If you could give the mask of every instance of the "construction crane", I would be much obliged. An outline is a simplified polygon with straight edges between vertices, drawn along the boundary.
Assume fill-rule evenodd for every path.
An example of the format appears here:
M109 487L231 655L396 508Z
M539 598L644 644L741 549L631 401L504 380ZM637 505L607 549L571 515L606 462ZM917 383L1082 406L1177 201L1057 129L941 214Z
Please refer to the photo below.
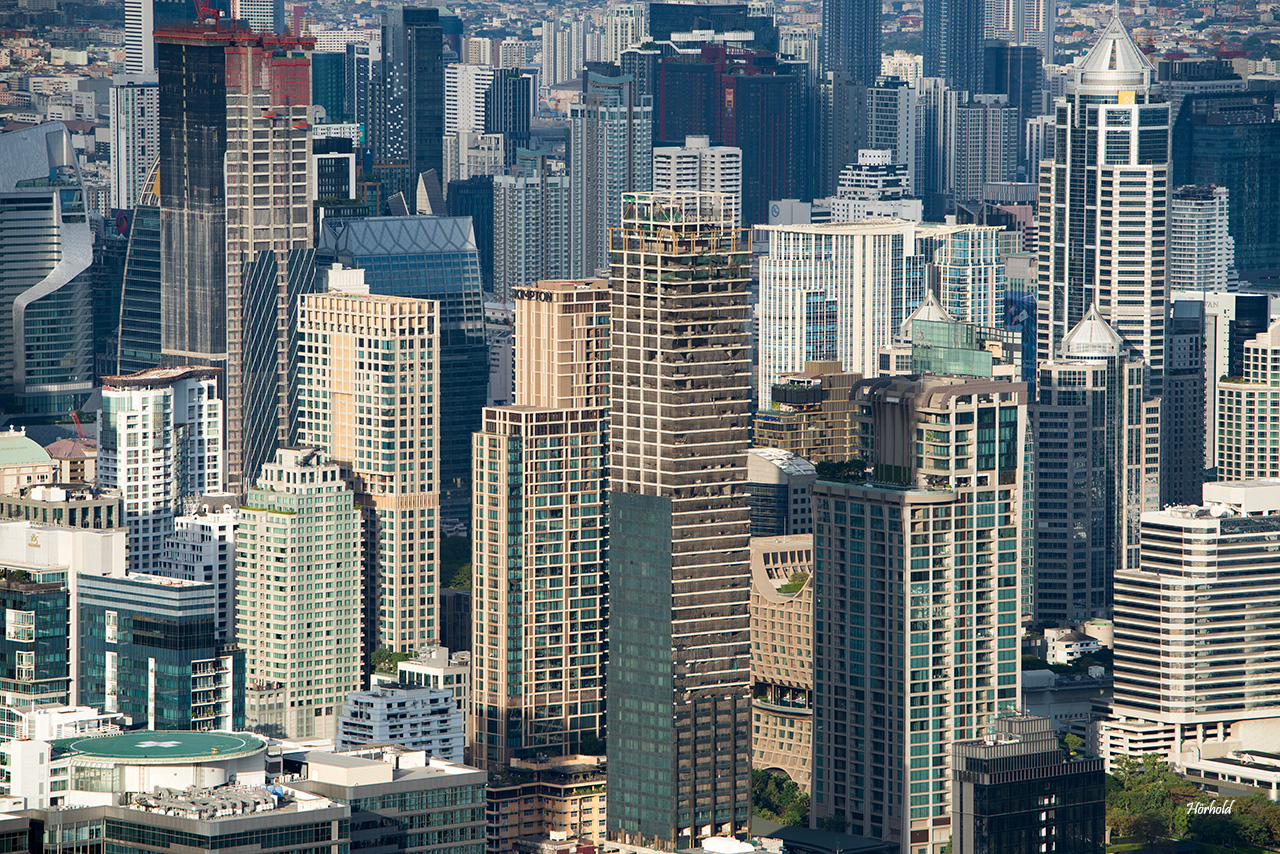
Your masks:
M217 28L221 14L220 10L209 5L209 0L193 0L197 14L197 20L202 23L211 23Z
M1216 38L1208 39L1214 45L1214 56L1220 56L1223 52L1223 42L1227 32L1238 16L1241 10L1243 4L1243 0L1238 0L1227 22L1218 29Z
M70 414L80 438L83 441L87 441L87 438L78 414L78 413L74 411Z

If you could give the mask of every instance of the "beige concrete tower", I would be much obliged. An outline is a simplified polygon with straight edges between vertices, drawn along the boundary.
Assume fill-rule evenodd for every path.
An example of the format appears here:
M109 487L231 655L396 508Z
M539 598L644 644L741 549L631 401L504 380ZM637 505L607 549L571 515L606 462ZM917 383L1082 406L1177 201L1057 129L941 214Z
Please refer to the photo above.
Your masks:
M585 408L604 409L608 406L610 292L608 283L601 279L540 281L531 287L514 291L516 307L515 327L516 331L515 402L520 405L556 408Z
M622 224L611 236L612 340L610 415L610 617L608 833L671 850L693 847L709 835L745 830L750 817L749 520L746 480L750 362L747 326L748 233L737 227L725 196L687 190L622 195Z
M439 339L436 301L396 297L330 293L304 296L299 311L300 432L306 444L323 449L339 464L356 491L366 530L364 556L367 645L410 652L433 645L440 635L437 612L438 474L439 435L438 430Z
M604 720L605 612L605 417L607 411L610 307L608 285L600 280L544 281L516 292L516 405L484 409L482 430L473 436L473 596L472 763L488 769L519 759L600 752Z

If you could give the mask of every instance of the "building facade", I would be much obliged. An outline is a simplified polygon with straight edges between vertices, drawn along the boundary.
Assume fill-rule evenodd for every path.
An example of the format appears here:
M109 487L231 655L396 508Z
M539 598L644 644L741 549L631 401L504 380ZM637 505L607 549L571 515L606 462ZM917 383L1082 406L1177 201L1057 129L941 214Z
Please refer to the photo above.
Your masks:
M93 328L90 267L93 260L93 238L88 224L83 179L66 125L53 122L5 134L0 143L0 196L5 210L0 216L0 363L0 408L8 412L50 415L78 410L93 389Z
M437 302L412 298L333 293L304 296L298 322L302 345L307 348L301 358L301 435L307 446L319 448L339 465L354 489L365 532L363 563L366 644L370 647L406 652L437 642L439 635L437 562L439 524L440 406L440 332Z
M340 467L313 449L281 449L246 496L237 533L237 644L244 650L246 662L246 715L248 728L291 738L333 737L342 701L361 684L362 589L360 515L351 489L342 479ZM292 594L282 602L281 586Z
M625 194L622 226L611 238L613 304L610 415L610 651L608 725L612 750L608 767L609 832L675 850L712 835L745 827L750 811L749 580L749 513L746 502L749 376L746 234L735 227L724 197L703 192ZM663 399L660 406L646 399L649 387ZM707 283L691 281L695 267ZM713 528L700 521L715 517Z
M224 485L223 406L217 390L219 370L215 368L157 368L126 376L104 377L100 418L98 484L117 491L124 499L124 522L129 530L129 567L135 571L153 572L160 569L168 538L174 534L174 518L187 512L190 504L205 494L222 492Z
M1216 417L1216 467L1218 480L1247 480L1257 478L1280 477L1280 436L1271 436L1270 416L1280 412L1280 406L1272 399L1273 389L1280 388L1280 378L1274 369L1275 361L1280 354L1280 321L1271 323L1267 330L1243 344L1242 372L1219 380L1214 410Z
M216 633L217 604L216 590L213 584L142 574L120 577L82 577L75 617L79 622L78 659L78 702L124 715L135 725L151 730L237 731L244 729L244 655L233 645L225 646Z
M1265 661L1274 642L1252 628L1266 624L1280 597L1275 589L1275 556L1267 545L1280 529L1280 488L1271 480L1228 480L1204 484L1204 506L1175 506L1144 513L1141 520L1142 564L1116 573L1114 689L1109 717L1100 724L1100 747L1109 764L1120 756L1153 752L1176 767L1210 758L1226 758L1232 751L1272 744L1277 731L1280 682L1271 668L1248 663Z
M1117 569L1137 566L1139 514L1159 507L1160 401L1142 398L1146 366L1094 310L1065 339L1060 358L1040 363L1037 384L1038 406L1034 408L1036 495L1036 572L1035 605L1037 618L1063 621L1108 616L1112 602L1112 576Z
M338 720L335 747L339 752L353 750L369 745L396 745L412 750L421 750L432 756L454 762L462 762L465 745L463 715L457 707L451 690L440 689L383 682L366 691L355 691L348 696Z
M812 703L813 699L813 534L751 537L751 573L752 767L783 771L803 792L811 793L813 745Z
M998 380L922 377L865 380L855 388L869 445L867 479L815 483L813 816L842 816L851 832L893 842L903 849L940 854L950 842L954 787L946 761L955 741L980 737L997 715L1016 710L1021 702L1017 630L1031 568L1027 508L1027 391L1023 384ZM950 699L948 704L931 703L937 695Z
M111 138L111 208L116 209L129 209L135 206L144 191L146 179L159 155L159 87L153 74L149 77L127 75L116 77L109 92L109 107Z
M735 222L741 223L742 173L742 149L732 146L712 146L708 136L692 136L685 139L684 147L662 146L653 148L653 190L698 190L729 195L734 205Z

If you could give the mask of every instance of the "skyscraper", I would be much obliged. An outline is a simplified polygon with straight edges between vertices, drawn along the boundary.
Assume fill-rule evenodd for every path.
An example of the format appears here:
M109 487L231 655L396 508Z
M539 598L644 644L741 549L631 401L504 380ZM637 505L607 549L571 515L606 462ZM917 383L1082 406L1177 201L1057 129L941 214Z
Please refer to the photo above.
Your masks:
M1039 245L1041 276L1038 301L1038 360L1056 359L1062 341L1093 305L1128 345L1139 351L1149 367L1148 394L1160 395L1165 363L1165 320L1167 312L1166 247L1162 234L1171 175L1169 159L1169 105L1160 100L1154 69L1115 16L1083 60L1069 70L1065 97L1055 101L1059 144L1052 164L1042 163ZM1101 126L1106 134L1090 145Z
M226 184L224 172L227 149L227 92L226 49L243 30L211 29L160 30L156 34L160 120L159 198L161 217L161 266L162 352L166 363L223 365L227 357L226 318Z
M880 73L881 41L881 23L883 8L882 0L824 0L822 8L825 57L823 65L826 72L846 72L860 86L873 86Z
M1135 567L1138 559L1138 523L1141 512L1159 507L1159 399L1144 398L1146 365L1093 308L1066 337L1056 358L1040 362L1037 384L1038 405L1033 409L1036 448L1036 576L1035 605L1037 619L1080 620L1108 615L1112 602L1112 575L1117 569Z
M324 451L354 487L365 530L364 573L366 647L408 652L435 643L439 637L437 564L439 524L440 415L447 403L440 395L440 344L438 302L396 297L330 293L306 295L299 312L301 442Z
M226 104L227 162L226 173L226 470L229 488L244 491L278 446L297 442L295 356L298 297L313 288L311 117L310 61L307 55L315 40L257 36L228 45L225 52L227 81ZM271 181L261 180L262 169L270 169Z
M923 76L944 78L949 88L975 95L988 92L984 80L985 69L983 52L986 32L985 0L928 0L923 9L924 25Z
M770 408L772 387L784 374L803 370L809 360L837 360L849 371L872 377L879 369L879 351L891 342L908 316L924 299L929 271L937 270L942 305L963 321L994 326L1003 307L1004 271L997 249L996 226L944 225L883 218L854 223L769 227L770 253L760 259L758 394L761 411Z
M1202 501L1202 486L1209 463L1205 455L1206 421L1214 412L1206 410L1206 307L1204 301L1176 299L1170 305L1167 370L1160 431L1161 439L1160 507L1172 504L1197 505Z
M339 466L314 449L278 449L274 460L264 465L256 484L248 490L237 534L237 644L246 652L246 716L249 729L294 738L333 737L344 697L361 686L361 524L352 489L343 481ZM293 601L286 604L279 601L279 587L292 588Z
M154 76L117 75L109 92L112 179L111 190L111 207L117 209L134 208L144 191L146 179L159 155L159 89Z
M1280 267L1280 234L1269 226L1270 212L1280 209L1280 171L1268 167L1280 157L1280 121L1275 114L1276 92L1255 92L1188 96L1182 103L1173 132L1173 170L1170 186L1194 185L1226 187L1230 198L1229 231L1235 243L1236 264L1244 278L1250 281L1274 278Z
M438 301L440 399L444 402L437 426L440 438L438 472L441 522L465 525L470 516L471 434L480 428L480 413L487 400L489 362L484 333L484 311L480 262L470 218L413 216L409 217L375 217L351 221L331 230L327 225L321 235L320 250L326 260L362 269L371 293Z
M636 94L632 79L628 77L603 77L587 71L581 101L570 106L569 164L570 174L571 247L570 276L585 278L608 264L608 235L620 222L619 197L623 192L650 190L652 179L653 106L651 99Z
M381 50L367 43L353 42L345 46L344 75L344 115L350 120L366 126L370 123L370 87L379 77L377 70L381 60Z
M988 93L1008 95L1008 104L1017 109L1016 134L1020 144L1025 131L1027 120L1040 112L1041 82L1042 73L1041 50L1031 44L988 41L983 51L985 88ZM1033 164L1033 168L1027 173L1030 177L1038 172L1038 164ZM1026 0L1013 0L1013 2L1026 2Z
M442 172L444 117L444 69L443 54L444 32L438 7L392 7L385 13L382 31L382 60L379 66L380 76L376 83L371 128L376 160L386 164L403 164L407 169L409 186L415 186L419 175L430 169Z
M187 504L207 494L221 492L224 486L223 403L217 392L218 368L156 368L136 374L103 378L97 481L101 486L118 490L125 499L123 520L129 531L128 546L129 569L133 571L156 572L161 566L168 538L174 534L174 518L188 511Z
M710 834L741 832L750 818L749 564L745 453L748 439L749 376L746 232L737 229L722 196L689 192L624 194L622 225L611 238L613 306L610 493L610 616L608 823L610 833L671 848L692 846Z
M130 221L120 304L117 369L122 375L160 366L162 358L162 340L161 217L158 175L153 162L153 167L137 200Z
M512 759L601 752L604 716L607 568L605 562L607 461L606 436L610 295L605 281L542 281L516 292L517 366L517 405L485 408L483 425L473 443L473 627L472 732L477 733L471 761L486 768L508 764Z
M870 477L849 482L815 482L813 816L843 819L852 833L890 841L907 851L940 854L949 843L953 785L946 759L954 741L981 737L996 716L1020 707L1018 625L1031 565L1026 502L1030 473L1025 462L1028 434L1026 386L1001 380L923 376L864 380L853 389Z
M0 144L0 290L0 411L50 415L78 410L94 387L91 263L93 259L93 239L87 219L83 182L68 129L58 121L4 134Z

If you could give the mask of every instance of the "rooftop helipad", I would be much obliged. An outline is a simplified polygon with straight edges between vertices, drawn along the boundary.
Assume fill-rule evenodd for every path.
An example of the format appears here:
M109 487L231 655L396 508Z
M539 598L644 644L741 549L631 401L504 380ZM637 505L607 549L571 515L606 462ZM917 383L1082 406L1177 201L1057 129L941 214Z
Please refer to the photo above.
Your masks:
M114 735L66 739L55 742L57 748L71 756L101 760L117 764L180 764L238 758L255 754L265 749L265 743L255 736L245 733L181 731L133 731Z

